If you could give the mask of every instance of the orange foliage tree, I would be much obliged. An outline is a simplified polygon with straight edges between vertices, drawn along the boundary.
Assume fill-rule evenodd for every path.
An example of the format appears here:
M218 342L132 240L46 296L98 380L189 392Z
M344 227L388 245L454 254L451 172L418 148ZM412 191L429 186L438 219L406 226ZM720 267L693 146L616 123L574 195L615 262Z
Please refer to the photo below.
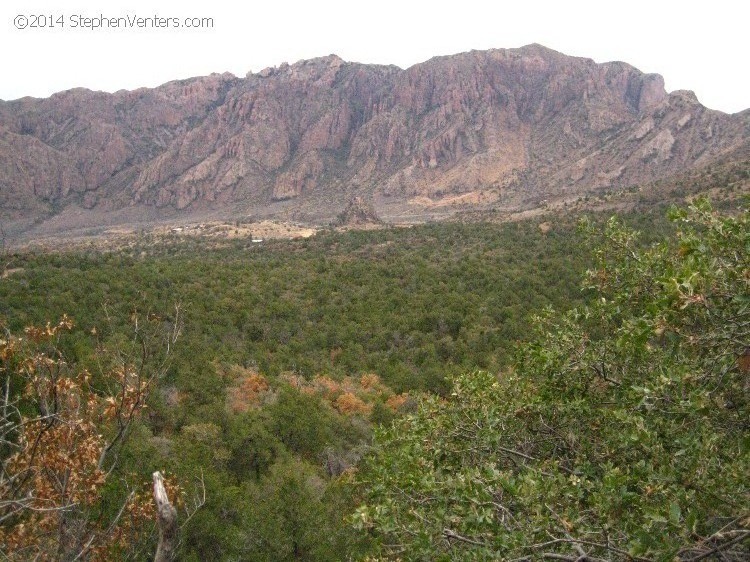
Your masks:
M134 529L139 529L152 514L149 496L130 491L116 514L106 517L98 504L105 484L115 468L119 451L128 435L132 422L143 408L149 392L164 365L164 360L179 333L179 313L166 331L167 345L156 362L150 361L156 334L164 331L162 320L152 316L143 322L134 321L134 343L138 353L123 352L107 361L107 370L94 386L90 372L70 365L59 351L59 338L74 325L69 318L63 317L58 324L27 328L22 336L17 336L4 329L0 339L0 380L3 386L0 401L0 557L10 560L85 560L121 558L131 543Z
M345 392L337 397L335 404L335 408L341 413L345 415L368 414L372 411L372 406L368 404L351 392Z
M228 406L231 412L236 413L245 412L254 407L258 407L262 402L263 397L266 395L270 388L267 380L264 376L254 371L235 367L234 370L238 372L232 383L227 389Z

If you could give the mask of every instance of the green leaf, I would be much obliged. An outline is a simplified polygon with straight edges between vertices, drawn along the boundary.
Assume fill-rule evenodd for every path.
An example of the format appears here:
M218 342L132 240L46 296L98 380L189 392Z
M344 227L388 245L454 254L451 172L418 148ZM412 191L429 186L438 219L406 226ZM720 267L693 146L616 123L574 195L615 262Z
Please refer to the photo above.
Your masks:
M669 518L671 523L675 525L679 525L681 517L681 509L678 504L674 502L670 504L669 513Z
M688 513L685 519L685 523L688 529L691 533L695 533L697 528L698 517L696 512L691 510Z

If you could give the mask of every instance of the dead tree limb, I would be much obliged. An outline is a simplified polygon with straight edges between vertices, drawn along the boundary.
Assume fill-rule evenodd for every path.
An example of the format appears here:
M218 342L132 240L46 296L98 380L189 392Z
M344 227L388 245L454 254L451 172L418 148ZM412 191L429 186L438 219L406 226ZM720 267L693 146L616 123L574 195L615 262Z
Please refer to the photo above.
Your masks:
M156 503L159 533L159 539L154 562L171 562L175 560L178 541L177 509L171 504L165 488L162 474L158 471L153 473L154 491L154 499Z

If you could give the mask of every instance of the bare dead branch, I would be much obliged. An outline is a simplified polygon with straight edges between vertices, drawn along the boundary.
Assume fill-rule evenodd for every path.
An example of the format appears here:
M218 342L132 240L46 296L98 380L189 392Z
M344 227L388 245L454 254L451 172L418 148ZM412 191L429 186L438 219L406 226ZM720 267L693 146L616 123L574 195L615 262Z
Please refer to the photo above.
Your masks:
M165 488L162 474L158 471L153 473L154 490L153 493L157 509L157 513L159 532L159 539L155 556L153 562L171 562L175 559L178 541L177 511L170 501Z
M193 502L192 509L185 505L185 512L186 516L181 526L181 529L194 516L197 511L205 505L206 501L206 489L202 467L201 469L200 477L197 479L199 484L196 495L193 498Z
M447 528L443 529L443 536L450 541L452 539L472 545L485 547L488 546L484 542L461 535Z
M558 544L565 544L590 546L607 550L624 556L628 559L638 562L652 562L651 559L630 555L631 554L626 551L607 544L600 543L572 538L554 538L552 540L532 545L527 548L537 550ZM587 554L586 554L586 559L594 559Z
M553 553L542 553L542 558L546 559L550 559L561 560L571 562L607 562L606 560L587 555L583 556L579 556L567 555L557 553Z
M114 393L119 399L116 415L117 430L102 450L98 463L99 470L104 470L106 463L109 467L105 474L109 476L116 466L119 458L119 453L127 439L134 420L146 401L157 380L166 373L174 346L182 332L183 323L182 316L182 305L178 302L175 306L174 319L170 326L165 326L160 316L148 311L144 314L145 322L140 322L141 313L134 311L131 316L133 326L132 347L129 351L118 346L115 352L123 379ZM106 303L103 305L107 322L112 327L113 322ZM134 380L135 395L128 395L128 383ZM154 321L160 324L154 327Z
M744 530L736 533L735 537L728 541L721 543L710 549L692 558L686 559L686 562L697 562L726 550L732 546L741 542L750 537L750 530ZM720 538L721 534L717 536L716 534L711 536L715 538ZM726 534L735 534L730 532Z

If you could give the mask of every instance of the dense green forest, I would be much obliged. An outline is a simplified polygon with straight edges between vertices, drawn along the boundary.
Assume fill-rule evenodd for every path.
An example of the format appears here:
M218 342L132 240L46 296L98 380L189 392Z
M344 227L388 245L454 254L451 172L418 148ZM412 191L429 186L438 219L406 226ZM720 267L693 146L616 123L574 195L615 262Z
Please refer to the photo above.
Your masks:
M156 540L152 524L129 508L129 520L120 509L124 497L138 497L154 470L165 470L181 507L181 560L347 560L375 554L412 559L454 558L455 551L387 550L385 537L400 530L377 504L398 505L388 498L388 478L360 477L378 474L377 459L386 459L387 473L408 458L371 451L374 428L392 426L417 435L413 419L443 419L442 404L456 394L455 378L476 371L495 374L519 368L518 350L536 337L534 315L548 306L563 311L596 303L596 287L581 287L582 272L598 264L593 249L604 222L596 218L585 237L573 217L540 227L539 220L507 224L445 223L367 231L322 232L312 238L255 244L243 239L220 241L143 235L115 251L82 250L66 253L28 253L9 256L15 273L0 280L0 322L9 335L68 316L59 326L26 333L31 351L6 353L6 364L25 365L19 357L53 357L47 342L54 340L55 357L91 374L75 384L76 393L89 392L112 419L101 443L119 443L120 432L128 438L101 464L109 477L97 482L98 497L80 509L79 517L107 529L121 528L118 540L89 555L148 560ZM644 214L626 219L646 233L630 248L636 252L675 230L660 214ZM111 377L119 365L136 365L137 384ZM425 525L425 541L452 546L456 541L437 536ZM459 554L470 559L497 556L497 550ZM383 518L353 508L363 501ZM605 335L620 320L592 328ZM141 412L122 424L123 412ZM518 382L519 394L529 391L528 383ZM379 437L388 452L393 438Z
M251 367L271 377L289 371L307 378L323 373L334 377L373 371L397 391L420 389L439 390L446 375L477 367L493 369L507 362L507 355L526 328L526 316L543 305L580 299L578 280L585 259L573 225L542 234L535 223L503 225L439 224L403 229L325 233L310 239L252 244L247 239L218 246L207 241L178 239L155 241L145 238L128 250L111 253L78 253L23 255L13 261L24 273L7 278L0 287L0 312L11 330L57 318L65 312L75 320L81 338L66 349L75 360L86 357L93 340L82 335L94 328L102 335L125 325L134 310L168 314L176 302L183 306L185 328L167 380L199 401L211 402L210 373L215 373L214 361ZM106 326L105 307L115 326Z
M150 394L147 412L133 429L117 469L124 475L133 470L147 481L152 470L165 469L189 488L202 471L208 500L184 529L184 559L330 560L344 557L352 537L344 521L339 488L330 477L354 463L370 439L373 424L386 423L412 407L419 391L445 392L448 376L478 368L496 370L510 362L517 341L526 338L530 315L544 305L571 306L582 298L578 280L587 260L574 220L543 233L536 221L512 224L436 224L369 231L323 232L309 239L252 244L249 240L216 241L175 237L142 237L120 250L13 255L13 268L24 268L0 282L0 314L11 333L69 315L75 326L60 338L59 346L68 361L100 373L102 350L120 349L133 330L132 319L150 315L172 323L177 303L181 307L180 334L155 391ZM115 499L123 494L123 482L110 492Z

